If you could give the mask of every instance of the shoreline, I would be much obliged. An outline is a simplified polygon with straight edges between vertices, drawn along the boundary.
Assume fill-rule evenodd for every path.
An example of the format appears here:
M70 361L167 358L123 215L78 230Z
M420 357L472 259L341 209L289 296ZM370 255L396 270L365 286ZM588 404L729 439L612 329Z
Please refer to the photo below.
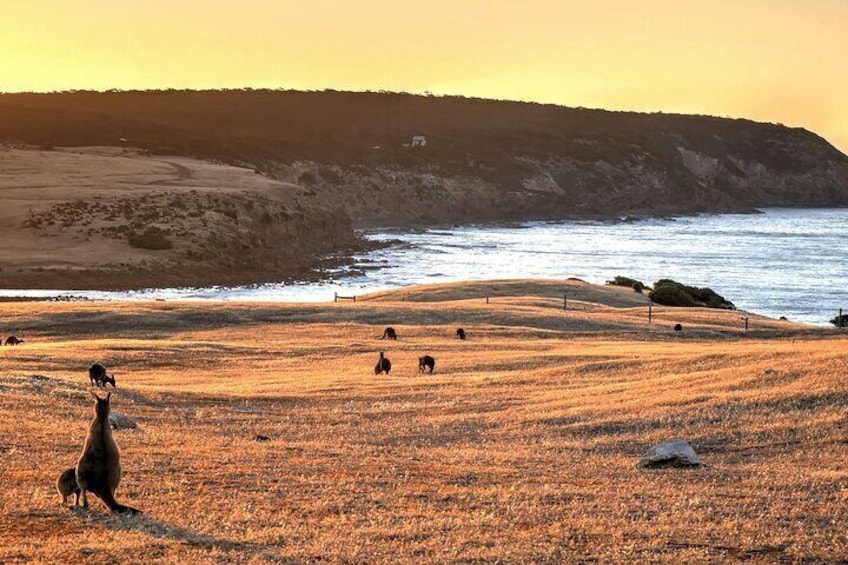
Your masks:
M680 219L707 216L746 215L763 214L765 209L794 210L845 209L840 207L812 208L786 206L770 208L751 208L730 212L707 212L671 214L618 214L612 215L578 214L556 219L534 219L489 221L462 223L389 225L383 226L371 223L352 226L357 240L356 247L342 248L318 258L303 261L286 269L229 269L195 266L188 269L182 267L156 271L148 270L130 265L125 267L107 265L97 268L75 270L37 267L25 272L12 273L0 270L0 291L87 292L139 292L151 290L204 289L220 287L246 287L270 284L292 284L328 281L327 271L334 271L348 267L353 275L353 254L366 253L401 244L400 240L372 241L363 236L376 234L411 233L425 233L430 230L465 229L496 227L520 229L527 228L527 224L554 224L572 222L599 222L612 225L627 224L650 220L676 221ZM44 283L45 279L57 282Z
M804 300L797 302L785 291L773 297L771 287L763 285L756 266L737 266L734 276L711 276L708 271L683 274L689 264L684 253L679 267L670 270L644 267L626 260L631 256L624 252L623 263L614 260L622 254L614 252L594 268L580 248L565 272L540 263L532 269L496 268L499 262L483 261L475 278L470 272L456 271L455 266L468 246L463 244L463 230L469 230L470 246L493 237L528 261L536 260L530 254L550 231L553 235L569 233L572 227L593 240L612 236L614 241L647 235L645 242L663 242L666 232L675 239L704 225L733 230L750 226L788 226L787 237L799 229L804 233L808 212L810 221L845 217L842 208L811 209L792 207L759 210L765 217L748 220L744 214L714 214L690 216L679 225L665 220L647 221L630 228L625 221L612 220L604 225L580 225L571 220L529 221L523 225L510 222L489 222L457 226L443 234L438 227L425 228L432 238L417 230L402 229L394 233L382 230L356 230L361 244L342 253L326 255L318 262L301 268L291 264L284 277L279 269L255 270L209 269L173 270L167 274L150 269L141 276L138 270L116 271L93 271L65 286L38 284L14 286L8 276L0 278L7 288L0 289L0 302L103 300L107 301L180 300L258 302L326 303L333 300L333 293L359 295L415 285L454 281L517 280L529 278L560 280L564 276L574 276L599 284L617 275L635 277L649 284L659 278L673 278L687 284L710 287L727 296L741 308L777 318L783 316L817 327L826 327L842 304L838 303L838 287L828 286L826 305L813 300L812 294L802 288L795 289ZM431 256L427 251L430 239L437 244L446 243L453 254ZM50 276L56 284L68 280L46 270L28 281L42 283ZM536 231L527 235L529 246L519 243L507 245L502 238L517 242L523 241L521 227ZM615 267L627 263L632 269ZM787 289L795 288L789 279Z

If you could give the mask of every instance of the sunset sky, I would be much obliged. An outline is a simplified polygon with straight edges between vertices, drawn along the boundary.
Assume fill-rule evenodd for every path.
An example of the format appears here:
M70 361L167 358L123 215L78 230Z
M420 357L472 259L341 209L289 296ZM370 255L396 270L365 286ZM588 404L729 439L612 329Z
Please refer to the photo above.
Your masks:
M807 127L848 152L848 0L585 0L312 0L308 2L280 0L74 0L3 0L0 21L0 91L90 89L278 87L299 89L390 90L552 102L561 105L738 116Z

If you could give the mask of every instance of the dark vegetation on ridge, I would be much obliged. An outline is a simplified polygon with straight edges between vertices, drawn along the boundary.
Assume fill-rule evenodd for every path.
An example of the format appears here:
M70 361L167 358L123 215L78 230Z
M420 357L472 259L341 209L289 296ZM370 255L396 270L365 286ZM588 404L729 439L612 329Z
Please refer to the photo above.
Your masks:
M246 166L269 176L309 188L316 203L342 207L357 225L400 225L499 220L548 219L582 216L653 215L750 210L762 206L848 206L848 158L820 137L805 130L739 119L578 109L549 105L451 97L432 97L390 93L307 92L258 90L200 91L163 91L32 93L0 95L0 143L25 143L46 146L126 145L148 149L151 153L185 155ZM412 136L426 136L424 147L411 146Z
M735 309L734 304L715 292L711 288L705 287L701 288L683 284L669 279L662 279L654 283L653 289L649 294L649 298L656 303L668 306L691 307L703 307L729 309Z

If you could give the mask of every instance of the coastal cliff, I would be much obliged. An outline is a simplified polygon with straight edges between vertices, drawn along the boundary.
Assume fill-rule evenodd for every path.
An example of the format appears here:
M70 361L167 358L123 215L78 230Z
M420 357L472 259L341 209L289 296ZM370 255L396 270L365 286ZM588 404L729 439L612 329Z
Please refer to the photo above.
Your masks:
M311 276L314 270L341 260L332 255L359 247L348 216L340 208L317 204L313 195L301 187L269 179L250 170L179 157L151 157L137 150L102 147L90 147L51 151L0 148L0 255L0 288L123 289L176 286L201 286L278 281Z
M0 141L48 146L129 145L164 155L183 155L246 167L315 192L317 204L330 202L343 208L356 225L367 226L603 217L639 216L744 211L771 206L848 207L848 158L822 138L803 129L739 119L578 109L547 105L450 97L430 97L388 93L245 91L84 92L0 95Z
M128 288L148 286L235 284L303 277L327 262L327 255L359 246L353 227L410 227L453 223L660 216L713 212L748 212L760 207L848 207L848 157L817 135L803 129L739 119L578 109L538 104L404 94L243 90L227 91L74 92L43 94L0 94L0 188L6 204L0 218L0 268L4 287Z

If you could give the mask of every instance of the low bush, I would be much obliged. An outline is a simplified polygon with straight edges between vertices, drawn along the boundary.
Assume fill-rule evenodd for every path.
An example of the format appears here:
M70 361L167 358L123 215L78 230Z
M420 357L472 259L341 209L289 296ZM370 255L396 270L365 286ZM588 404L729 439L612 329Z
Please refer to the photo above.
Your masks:
M644 288L644 284L640 281L628 277L622 276L615 276L613 280L606 283L612 285L629 287L633 288L637 283Z
M667 285L659 286L655 285L653 290L649 294L649 298L655 303L668 306L689 307L693 307L697 305L691 295L684 290L681 285Z
M164 250L173 248L173 244L160 229L152 227L141 233L129 233L128 238L130 246L143 249L152 250Z
M653 291L649 294L649 298L656 303L669 306L700 307L735 309L733 303L729 301L708 287L699 288L687 285L668 279L662 279L654 283Z
M844 314L840 317L839 314L829 321L833 325L837 327L843 327L848 328L848 314Z

